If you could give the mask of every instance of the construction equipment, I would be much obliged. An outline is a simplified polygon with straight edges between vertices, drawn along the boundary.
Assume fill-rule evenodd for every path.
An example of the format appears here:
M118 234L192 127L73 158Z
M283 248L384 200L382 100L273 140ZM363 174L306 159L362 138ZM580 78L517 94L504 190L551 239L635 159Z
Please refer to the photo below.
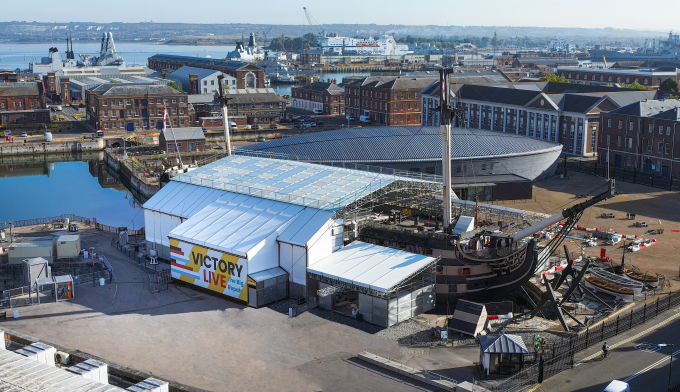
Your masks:
M281 45L282 51L287 54L290 53L286 49L282 38L284 37L282 33L282 35L281 37L277 37Z
M318 37L321 37L325 36L325 32L322 28L320 32L317 26L319 24L314 20L308 11L306 7L303 7L304 12L313 34Z

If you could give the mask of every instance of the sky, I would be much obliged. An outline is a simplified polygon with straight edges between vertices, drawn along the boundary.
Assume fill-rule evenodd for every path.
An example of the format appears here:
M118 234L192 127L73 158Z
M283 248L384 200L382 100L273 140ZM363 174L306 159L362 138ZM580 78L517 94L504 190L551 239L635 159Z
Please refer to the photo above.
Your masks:
M142 22L152 20L156 22L286 24L307 24L302 7L306 6L318 24L342 23L351 24L358 23L425 25L576 27L591 28L611 27L623 29L667 31L674 29L680 31L680 2L676 0L648 0L643 3L635 0L575 0L547 2L529 2L502 0L431 0L427 2L418 2L411 0L372 1L360 0L345 0L341 2L297 0L256 0L252 1L220 0L203 0L196 2L181 0L150 1L146 0L118 0L114 3L88 0L68 0L68 6L49 0L33 0L30 7L13 7L0 15L0 21L79 22Z

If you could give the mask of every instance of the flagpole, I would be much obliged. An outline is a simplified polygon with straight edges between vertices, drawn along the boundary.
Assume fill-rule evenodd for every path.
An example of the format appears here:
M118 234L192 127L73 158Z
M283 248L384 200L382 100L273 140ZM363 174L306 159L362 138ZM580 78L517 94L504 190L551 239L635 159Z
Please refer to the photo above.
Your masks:
M174 143L174 151L175 151L177 155L177 159L179 164L179 168L182 168L183 166L179 152L176 139L174 134L174 130L171 125L171 128L170 128ZM163 122L163 133L165 134L167 127L166 129L167 121L167 109L165 105L164 104L163 111L164 109Z

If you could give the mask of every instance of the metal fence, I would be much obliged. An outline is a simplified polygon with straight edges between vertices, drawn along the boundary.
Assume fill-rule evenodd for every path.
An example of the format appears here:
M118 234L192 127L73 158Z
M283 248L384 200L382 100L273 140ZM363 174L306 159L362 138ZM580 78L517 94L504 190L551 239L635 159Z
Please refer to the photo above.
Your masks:
M63 214L55 217L40 218L7 222L0 222L0 230L9 229L10 225L16 228L43 224L45 225L63 222L66 218L73 222L77 222L84 223L88 225L92 223L91 219L71 214ZM97 223L95 227L98 230L111 233L120 233L120 227L114 227ZM139 230L127 230L130 235L144 235L144 227Z
M667 311L680 304L680 292L672 292L659 295L655 301L633 310L601 322L580 332L544 348L539 363L525 369L491 388L494 391L504 391L509 392L518 390L526 385L540 383L545 379L572 367L574 354L585 349L629 330Z
M680 191L680 181L673 180L669 177L664 177L652 171L646 171L633 168L628 169L624 168L610 167L608 169L606 165L601 165L593 160L567 159L567 172L572 171L595 175L606 178L609 177L621 181L649 186L661 189L675 191Z

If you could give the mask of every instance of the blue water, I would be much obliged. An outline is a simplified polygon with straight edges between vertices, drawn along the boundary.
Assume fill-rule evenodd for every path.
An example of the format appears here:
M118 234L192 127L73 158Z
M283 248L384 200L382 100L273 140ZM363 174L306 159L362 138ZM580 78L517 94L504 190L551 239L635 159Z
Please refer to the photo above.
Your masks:
M130 201L131 197L126 192L109 188L103 188L98 184L98 179L90 174L87 162L61 162L29 167L19 165L14 167L3 165L0 175L0 222L48 217L64 214L72 214L89 218L97 218L97 222L111 226L120 227L124 226L137 229L144 225L143 213L139 206L133 207Z

